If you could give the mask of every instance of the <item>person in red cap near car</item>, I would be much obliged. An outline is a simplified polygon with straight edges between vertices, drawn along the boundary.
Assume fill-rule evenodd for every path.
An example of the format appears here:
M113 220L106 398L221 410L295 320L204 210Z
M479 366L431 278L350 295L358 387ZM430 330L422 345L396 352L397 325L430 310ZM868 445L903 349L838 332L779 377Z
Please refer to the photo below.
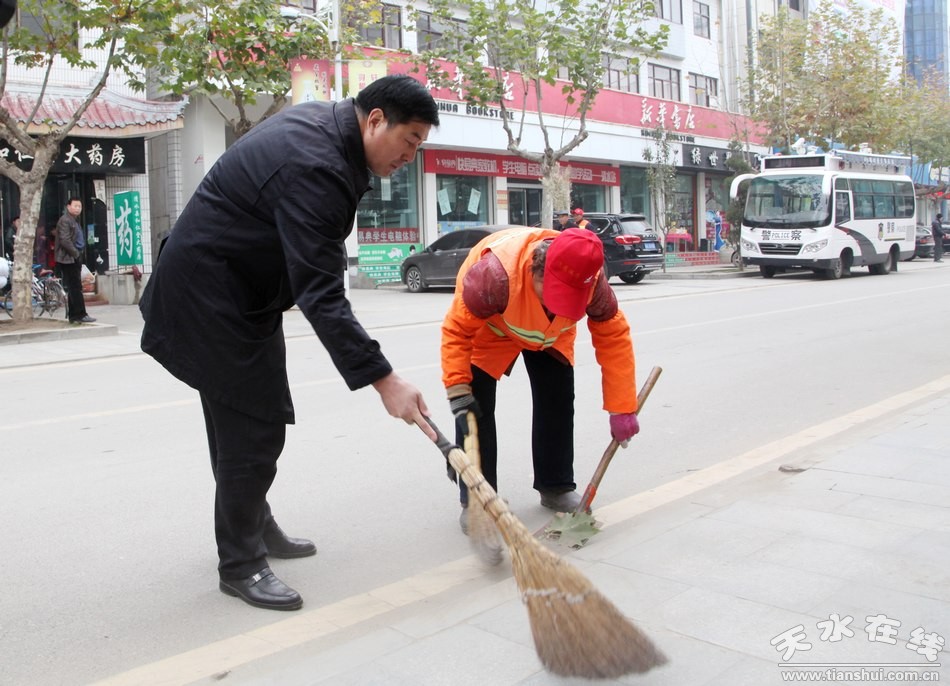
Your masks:
M467 432L466 412L476 413L482 473L497 491L497 439L494 413L497 381L511 370L520 353L533 390L532 445L535 489L540 492L542 506L561 512L573 511L580 501L573 475L574 349L577 322L586 316L597 359L601 367L604 407L609 413L610 434L623 444L638 432L635 361L629 325L605 276L602 242L591 232L576 228L564 230L513 228L492 233L473 248L459 271L454 299L442 325L442 356L443 380L456 422L456 441L461 445ZM460 480L463 531L467 531L467 489Z
M590 223L590 221L584 218L584 210L579 207L573 210L573 219L578 228L584 229L587 228Z

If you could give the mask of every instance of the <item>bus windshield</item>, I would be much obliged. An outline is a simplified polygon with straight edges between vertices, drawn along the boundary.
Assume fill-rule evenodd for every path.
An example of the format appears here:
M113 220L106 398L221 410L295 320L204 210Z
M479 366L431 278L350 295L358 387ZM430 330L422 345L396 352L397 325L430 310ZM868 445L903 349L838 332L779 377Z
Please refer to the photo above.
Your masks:
M815 228L829 225L831 221L829 200L822 192L822 174L803 174L799 175L762 176L751 179L748 190L744 218L744 225L755 228Z

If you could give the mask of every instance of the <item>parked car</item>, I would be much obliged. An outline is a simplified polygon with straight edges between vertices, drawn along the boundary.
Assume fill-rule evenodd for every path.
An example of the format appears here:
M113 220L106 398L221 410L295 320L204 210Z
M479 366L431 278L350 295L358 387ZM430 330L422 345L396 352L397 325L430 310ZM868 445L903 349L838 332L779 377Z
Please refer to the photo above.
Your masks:
M406 258L400 266L401 279L410 292L416 293L424 291L431 286L454 286L459 269L473 247L482 239L494 232L513 227L515 225L482 225L458 229L441 236L423 250Z
M619 214L591 212L584 215L590 222L586 228L596 234L603 243L607 278L618 276L623 282L631 284L639 283L651 272L661 268L664 258L661 238L649 224L644 215L624 213Z
M918 257L923 258L932 258L934 254L934 242L930 227L918 224L916 227L916 247L914 255L906 260L909 261Z

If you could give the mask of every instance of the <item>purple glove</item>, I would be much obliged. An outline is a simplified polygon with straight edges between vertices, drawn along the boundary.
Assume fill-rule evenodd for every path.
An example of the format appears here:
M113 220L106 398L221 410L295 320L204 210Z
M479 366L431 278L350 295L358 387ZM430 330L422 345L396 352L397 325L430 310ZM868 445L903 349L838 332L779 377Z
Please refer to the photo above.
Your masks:
M640 428L638 418L636 413L631 413L627 414L610 414L610 424L611 434L614 439L625 448L629 440L639 432Z

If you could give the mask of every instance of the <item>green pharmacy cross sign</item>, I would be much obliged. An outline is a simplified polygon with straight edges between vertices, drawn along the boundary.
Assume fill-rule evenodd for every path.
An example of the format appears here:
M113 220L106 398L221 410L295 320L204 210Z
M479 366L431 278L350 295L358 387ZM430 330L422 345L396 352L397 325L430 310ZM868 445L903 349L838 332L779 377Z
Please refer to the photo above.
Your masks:
M117 265L121 266L138 265L143 264L141 200L139 191L127 191L114 194L114 211L116 234Z

